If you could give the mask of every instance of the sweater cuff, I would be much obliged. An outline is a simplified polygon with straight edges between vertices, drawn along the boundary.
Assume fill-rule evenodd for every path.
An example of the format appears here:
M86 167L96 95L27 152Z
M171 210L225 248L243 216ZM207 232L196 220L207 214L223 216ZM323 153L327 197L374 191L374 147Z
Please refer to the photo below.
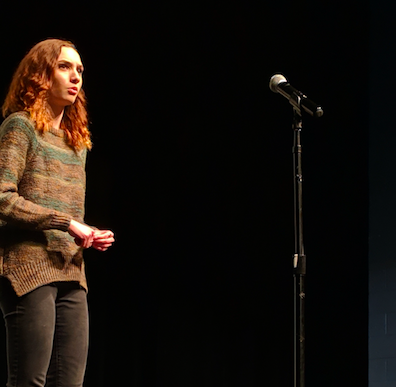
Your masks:
M61 213L56 213L53 218L51 222L51 227L49 228L58 229L62 231L68 231L72 217L69 215Z

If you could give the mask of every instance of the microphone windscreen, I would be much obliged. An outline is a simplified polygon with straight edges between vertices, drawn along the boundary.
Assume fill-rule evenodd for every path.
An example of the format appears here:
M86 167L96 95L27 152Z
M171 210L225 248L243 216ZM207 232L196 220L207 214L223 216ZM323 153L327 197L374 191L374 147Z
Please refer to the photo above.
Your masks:
M278 92L277 87L280 83L288 82L287 81L287 80L283 75L279 74L276 74L272 76L269 83L270 90L276 93Z

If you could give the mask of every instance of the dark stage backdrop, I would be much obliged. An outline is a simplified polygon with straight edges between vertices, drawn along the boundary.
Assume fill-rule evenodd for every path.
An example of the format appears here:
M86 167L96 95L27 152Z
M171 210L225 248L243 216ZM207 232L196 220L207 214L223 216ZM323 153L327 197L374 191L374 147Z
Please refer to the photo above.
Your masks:
M394 117L394 97L393 90L396 84L396 78L394 69L396 65L395 44L396 31L392 16L396 11L396 6L393 2L381 1L372 2L370 12L371 17L370 62L370 170L370 213L369 298L369 373L370 387L388 387L396 384L396 309L395 292L396 288L395 233L395 190L396 184L394 144L396 139Z
M87 223L115 230L117 243L108 253L86 252L91 318L91 348L85 386L245 386L288 386L293 384L293 278L292 273L293 237L292 108L285 99L269 91L268 80L276 72L283 72L293 85L324 106L325 115L319 121L304 116L303 143L305 242L308 266L306 291L307 385L344 386L367 384L367 208L368 8L366 2L294 2L287 0L274 3L241 1L199 3L144 2L144 6L134 3L127 9L116 2L86 6L47 8L52 18L43 21L43 8L19 10L17 26L13 20L1 24L2 48L0 90L3 97L16 64L34 43L48 37L63 37L75 41L86 67L85 88L88 97L94 147L88 158Z

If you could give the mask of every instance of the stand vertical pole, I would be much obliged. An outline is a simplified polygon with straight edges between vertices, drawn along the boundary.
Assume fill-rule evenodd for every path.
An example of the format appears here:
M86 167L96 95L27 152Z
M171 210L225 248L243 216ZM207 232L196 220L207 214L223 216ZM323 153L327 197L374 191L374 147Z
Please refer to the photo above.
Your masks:
M293 156L294 182L294 219L295 241L295 252L293 261L294 273L294 367L294 387L305 387L305 288L306 258L304 253L303 236L302 199L302 184L303 180L302 173L302 153L301 138L302 124L301 111L293 110L294 115L293 126L294 135Z

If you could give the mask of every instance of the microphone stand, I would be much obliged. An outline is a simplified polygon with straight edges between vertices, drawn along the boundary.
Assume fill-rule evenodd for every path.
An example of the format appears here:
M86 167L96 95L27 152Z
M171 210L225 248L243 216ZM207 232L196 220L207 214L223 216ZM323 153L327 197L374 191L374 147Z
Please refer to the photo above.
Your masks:
M301 163L302 159L301 133L302 129L302 119L300 106L301 98L296 95L298 108L293 107L293 129L294 133L293 156L294 184L294 218L295 252L293 261L294 287L294 383L294 387L305 387L305 286L306 264L306 257L304 253L303 236L302 201L302 167Z

